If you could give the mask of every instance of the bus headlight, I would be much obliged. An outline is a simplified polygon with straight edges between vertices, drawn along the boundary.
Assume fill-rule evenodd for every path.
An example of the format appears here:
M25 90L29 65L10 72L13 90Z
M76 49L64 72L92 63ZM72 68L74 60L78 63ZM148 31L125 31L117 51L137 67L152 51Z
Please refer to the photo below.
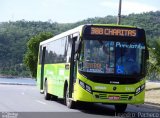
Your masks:
M79 81L79 85L84 89L90 93L92 94L92 89L90 85L89 87L89 85L85 83L80 80Z
M145 84L144 84L140 86L136 89L135 94L136 95L137 95L142 92L145 88Z

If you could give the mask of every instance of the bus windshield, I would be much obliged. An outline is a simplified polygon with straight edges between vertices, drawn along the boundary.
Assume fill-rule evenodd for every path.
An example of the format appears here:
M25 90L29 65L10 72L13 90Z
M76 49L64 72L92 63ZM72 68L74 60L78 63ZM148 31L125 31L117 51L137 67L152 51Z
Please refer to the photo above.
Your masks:
M142 66L142 50L146 49L144 43L140 42L126 42L116 41L96 40L83 40L82 45L82 49L80 54L79 69L80 71L92 73L115 74L113 75L130 75L141 74Z

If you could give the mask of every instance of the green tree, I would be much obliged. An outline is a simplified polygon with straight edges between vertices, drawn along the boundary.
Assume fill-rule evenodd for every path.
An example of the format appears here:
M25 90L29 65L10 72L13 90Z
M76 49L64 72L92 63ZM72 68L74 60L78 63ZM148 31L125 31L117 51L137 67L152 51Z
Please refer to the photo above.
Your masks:
M154 46L153 44L151 48L151 45L149 49L150 53L150 56L148 64L148 78L151 80L160 80L159 76L160 78L160 36L158 39L154 41Z
M27 50L24 56L24 63L29 69L31 73L32 77L36 78L34 77L36 77L37 65L38 57L39 43L43 41L52 37L53 36L52 33L48 32L43 32L35 36L32 37L32 39L31 37L27 43Z

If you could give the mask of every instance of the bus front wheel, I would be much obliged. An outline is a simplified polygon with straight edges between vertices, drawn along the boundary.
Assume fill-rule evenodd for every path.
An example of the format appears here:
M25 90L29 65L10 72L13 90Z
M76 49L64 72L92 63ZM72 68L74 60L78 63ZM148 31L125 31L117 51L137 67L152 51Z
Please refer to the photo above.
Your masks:
M116 104L115 107L115 111L121 113L125 112L126 108L127 108L127 104Z
M44 84L44 96L45 100L50 100L51 98L51 96L48 92L48 84L47 79Z
M75 108L75 102L70 98L69 97L69 88L67 86L65 90L64 102L68 108L72 109Z

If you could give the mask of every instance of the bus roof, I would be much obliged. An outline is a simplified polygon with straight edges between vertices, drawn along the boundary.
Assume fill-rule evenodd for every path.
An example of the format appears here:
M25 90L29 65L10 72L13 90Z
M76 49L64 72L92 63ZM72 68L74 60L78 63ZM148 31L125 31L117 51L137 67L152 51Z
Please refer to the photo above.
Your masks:
M62 33L60 33L60 34L53 37L40 43L40 45L46 44L52 41L56 40L60 38L62 38L69 35L76 33L79 33L81 35L82 34L82 30L84 26L104 26L117 27L132 28L138 28L134 26L124 25L110 24L83 24L85 25L81 25L77 27Z
M54 40L56 40L60 38L62 38L69 35L76 33L80 32L79 33L81 34L82 33L82 29L84 25L81 25L77 27L62 33L51 38L40 43L40 45L41 45L45 44Z

